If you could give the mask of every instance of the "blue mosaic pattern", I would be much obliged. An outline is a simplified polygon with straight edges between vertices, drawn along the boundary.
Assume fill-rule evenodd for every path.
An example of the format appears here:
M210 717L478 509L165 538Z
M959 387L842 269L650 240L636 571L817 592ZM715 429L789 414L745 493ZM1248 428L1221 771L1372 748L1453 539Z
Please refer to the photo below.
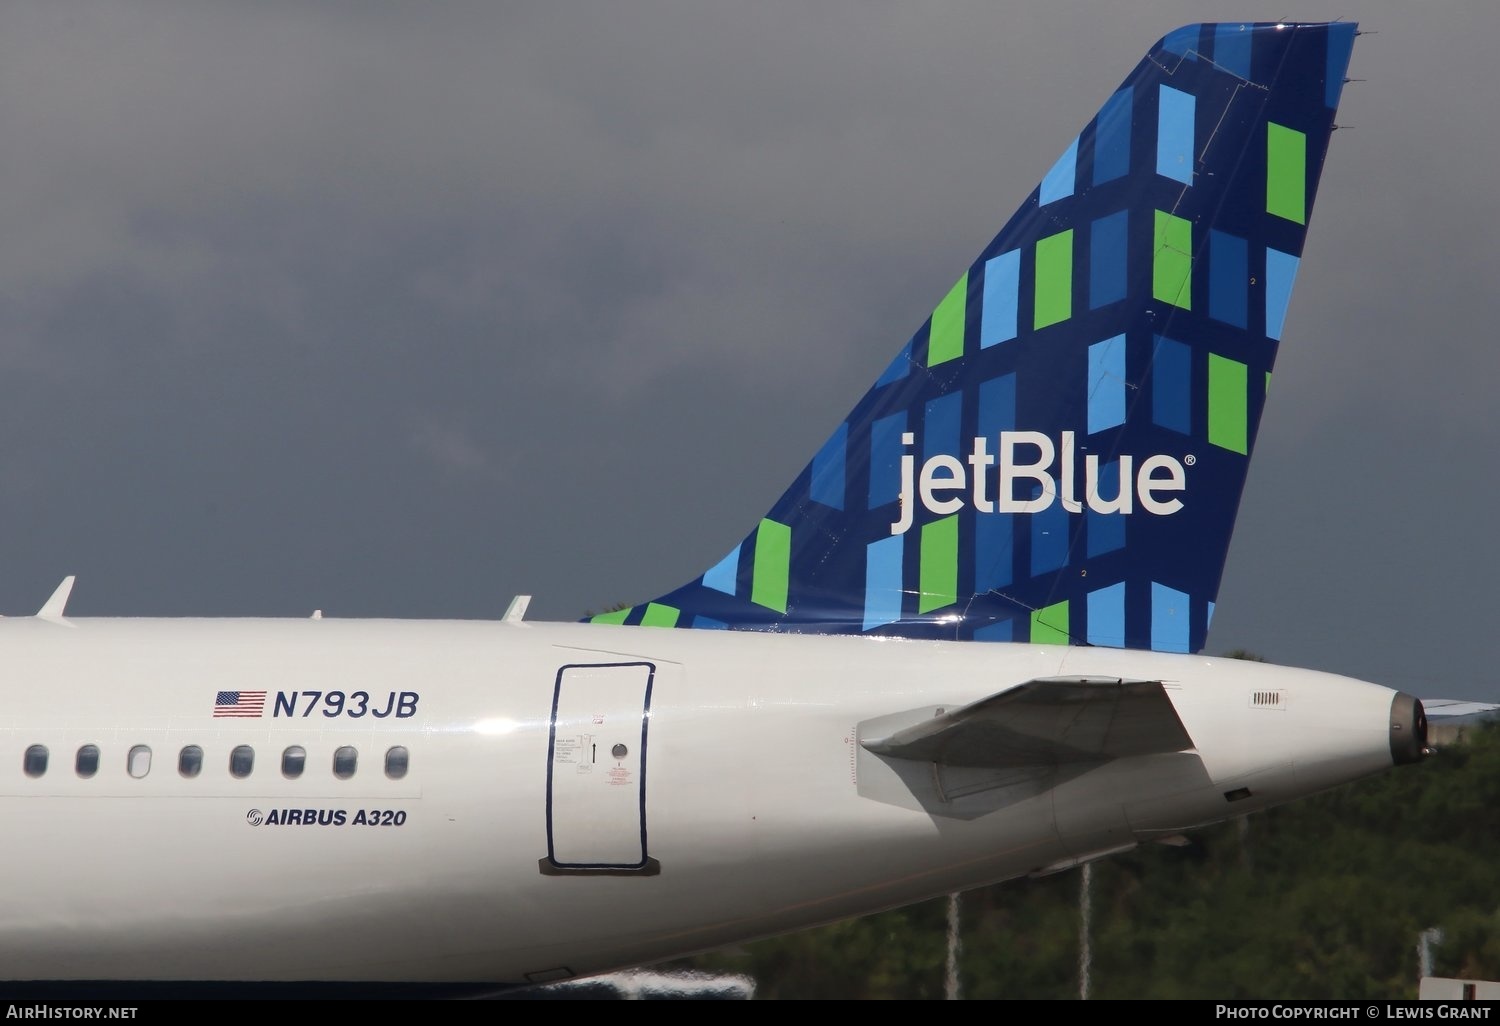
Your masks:
M1192 652L1204 643L1291 293L1357 27L1339 23L1196 25L1174 31L1153 47L915 334L754 531L703 576L609 621L666 623L662 610L680 610L676 626L1023 642L1042 641ZM777 545L758 559L756 545Z

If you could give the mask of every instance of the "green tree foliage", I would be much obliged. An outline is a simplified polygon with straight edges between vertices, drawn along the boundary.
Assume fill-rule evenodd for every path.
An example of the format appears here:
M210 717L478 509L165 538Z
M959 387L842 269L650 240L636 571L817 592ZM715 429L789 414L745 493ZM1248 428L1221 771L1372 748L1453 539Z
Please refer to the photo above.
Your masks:
M1236 648L1224 653L1224 657L1228 658L1251 661L1262 662L1266 662L1265 658L1249 650L1241 648Z
M1432 950L1436 975L1500 980L1500 727L1492 724L1425 761L1280 808L1200 831L1186 848L1151 845L1097 864L1093 874L1092 995L1098 998L1415 998L1418 979L1417 941L1422 929L1441 926L1446 938ZM946 906L941 900L699 957L688 963L697 968L746 973L757 979L757 996L788 998L933 998L943 996ZM1075 872L972 891L963 896L961 980L965 998L1069 998L1078 996L1079 874Z

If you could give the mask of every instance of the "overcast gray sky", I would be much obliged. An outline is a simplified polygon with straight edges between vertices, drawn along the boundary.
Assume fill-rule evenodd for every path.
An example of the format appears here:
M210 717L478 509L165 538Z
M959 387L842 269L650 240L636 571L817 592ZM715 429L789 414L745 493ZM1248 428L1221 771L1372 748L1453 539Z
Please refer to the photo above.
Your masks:
M717 561L756 521L1150 44L1181 22L1246 17L1244 5L1214 2L684 2L473 4L111 3L7 3L0 21L0 612L31 613L64 574L79 573L74 615L289 615L495 617L515 592L534 592L533 618L562 619L663 593ZM1308 2L1261 15L1356 19L1378 33L1359 38L1327 165L1210 643L1392 684L1426 696L1500 698L1490 671L1497 556L1500 348L1494 330L1500 233L1500 93L1491 74L1500 3Z

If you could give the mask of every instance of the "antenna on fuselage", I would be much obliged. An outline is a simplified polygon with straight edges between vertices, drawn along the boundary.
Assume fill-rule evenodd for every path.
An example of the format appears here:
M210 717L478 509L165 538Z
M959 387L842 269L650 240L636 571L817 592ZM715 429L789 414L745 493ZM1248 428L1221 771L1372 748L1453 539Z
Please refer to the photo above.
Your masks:
M37 613L36 618L59 621L65 619L65 608L76 580L76 575L66 576Z

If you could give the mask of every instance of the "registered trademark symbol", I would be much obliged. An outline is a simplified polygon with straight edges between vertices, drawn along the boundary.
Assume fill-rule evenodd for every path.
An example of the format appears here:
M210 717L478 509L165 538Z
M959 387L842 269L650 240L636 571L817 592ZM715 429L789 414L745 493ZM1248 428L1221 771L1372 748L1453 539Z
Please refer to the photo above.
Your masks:
M1189 454L1185 456L1183 461L1186 466L1192 466L1196 464L1197 460L1195 454Z

